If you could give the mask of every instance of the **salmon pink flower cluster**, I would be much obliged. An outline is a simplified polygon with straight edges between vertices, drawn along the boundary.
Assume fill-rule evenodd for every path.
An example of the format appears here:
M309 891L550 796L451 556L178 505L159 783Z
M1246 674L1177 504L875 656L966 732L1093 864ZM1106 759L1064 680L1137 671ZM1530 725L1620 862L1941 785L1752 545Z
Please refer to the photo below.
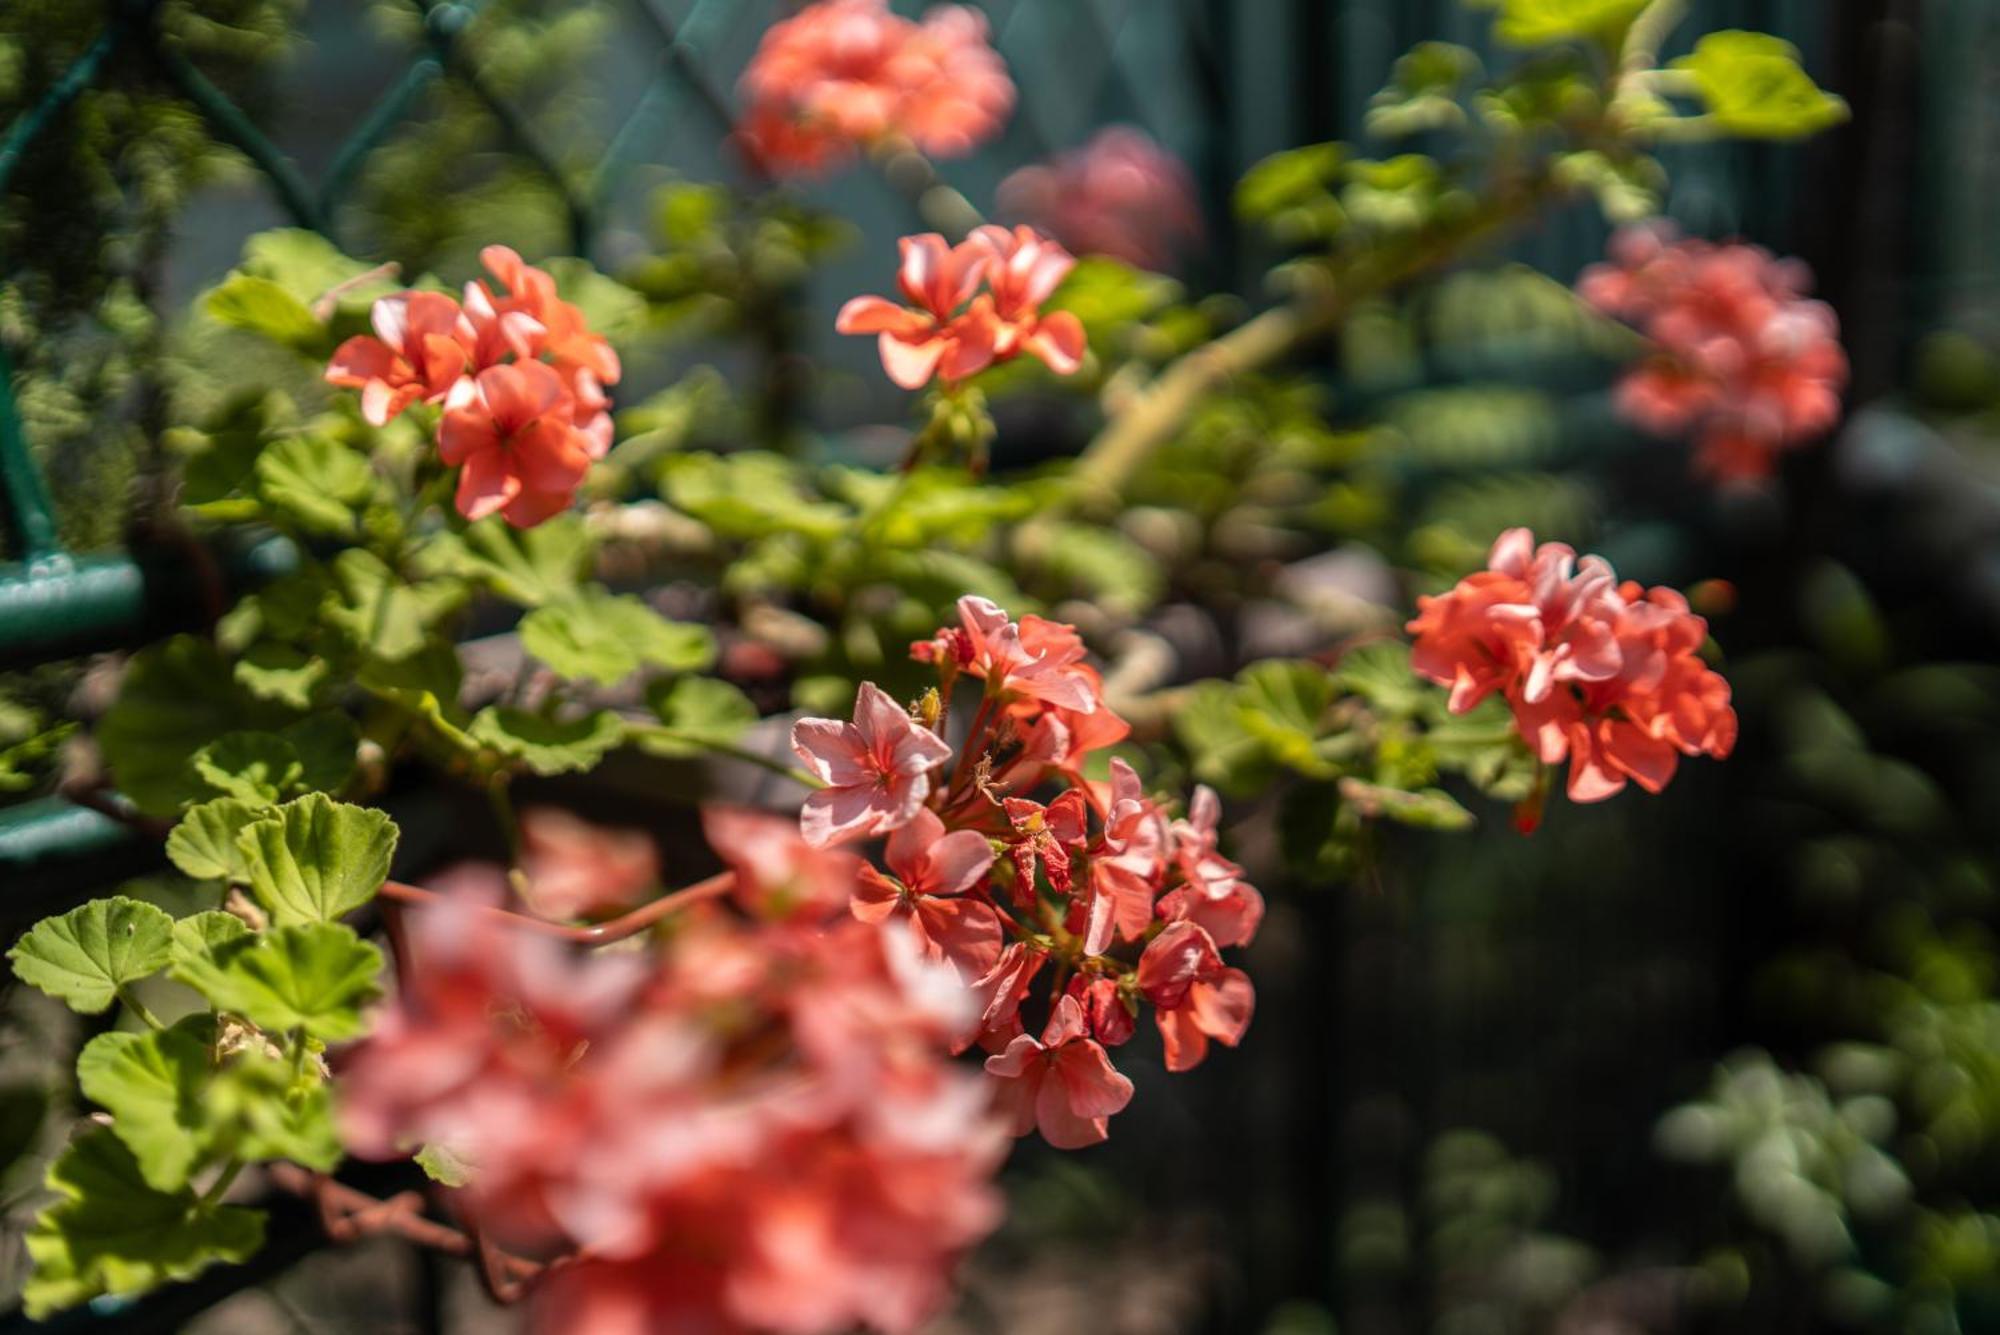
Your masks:
M1142 130L1123 125L1104 128L1082 146L1060 153L1047 163L1022 168L1002 181L997 196L1002 212L1031 221L1076 253L1109 256L1152 271L1168 270L1185 248L1201 238L1203 226L1193 178L1186 165Z
M974 8L958 5L935 6L919 23L891 13L886 0L818 0L767 30L739 85L747 107L740 133L747 150L768 170L785 174L821 169L896 136L932 156L962 156L993 137L1013 108L1016 94L1003 62L989 42L986 18Z
M1608 262L1585 270L1577 291L1590 306L1636 326L1654 344L1652 352L1622 379L1617 391L1618 407L1628 419L1656 434L1692 433L1697 441L1696 468L1716 481L1755 481L1771 476L1781 452L1808 444L1836 425L1849 368L1832 307L1805 296L1812 277L1803 262L1777 259L1760 247L1677 238L1664 224L1629 227L1613 238Z
M1559 543L1536 545L1532 532L1517 528L1502 534L1490 552L1487 569L1474 573L1441 596L1419 598L1419 614L1407 627L1413 635L1412 666L1420 676L1450 689L1449 709L1461 714L1496 692L1506 701L1529 748L1546 766L1569 762L1567 793L1574 802L1602 801L1632 783L1657 793L1673 778L1680 756L1727 757L1738 733L1728 683L1701 660L1708 625L1676 590L1619 582L1608 563Z
M1184 817L1147 792L1129 763L1113 757L1107 782L1084 778L1086 760L1127 736L1130 727L1103 702L1103 682L1073 627L1028 615L1016 621L988 600L969 595L959 601L957 622L913 646L913 656L938 671L938 688L912 712L870 683L862 686L852 721L807 718L795 726L792 746L824 784L801 814L797 839L819 857L851 857L844 845L886 834L882 869L862 864L848 907L864 923L903 924L923 957L951 965L973 1005L957 1046L981 1046L1001 1106L1017 1135L1037 1129L1052 1146L1074 1148L1101 1142L1133 1091L1107 1051L1131 1039L1143 1007L1151 1005L1169 1069L1182 1072L1202 1062L1212 1041L1233 1046L1244 1036L1255 1004L1251 982L1220 953L1252 941L1264 913L1262 896L1217 846L1218 801L1199 787ZM951 702L961 694L974 711L962 732L952 729Z
M473 521L497 513L517 527L530 527L568 508L591 463L608 452L613 430L606 388L622 376L618 356L577 307L559 297L551 274L527 264L507 246L482 249L481 260L502 290L477 279L465 285L462 302L442 293L410 291L381 298L371 309L374 334L351 337L336 350L324 374L330 384L359 390L365 419L378 427L419 402L441 407L437 438L440 459L459 470L455 506Z
M1079 318L1067 311L1042 312L1041 308L1075 265L1074 257L1060 245L1027 226L1010 229L990 225L977 228L967 240L954 247L936 232L901 238L897 283L906 305L873 295L848 300L837 316L836 329L843 334L876 335L884 370L897 385L915 391L936 378L950 384L1024 353L1036 357L1057 374L1068 375L1079 369L1085 349L1085 333Z
M571 947L522 930L475 898L450 898L404 917L400 994L341 1068L342 1133L353 1152L374 1159L406 1156L423 1144L464 1170L455 1204L485 1239L527 1256L555 1260L534 1291L534 1328L551 1332L682 1330L817 1333L914 1330L946 1304L955 1261L999 1222L1001 1203L992 1181L1010 1142L984 1079L948 1057L949 1041L967 1025L974 1001L950 970L925 960L909 934L867 926L812 886L814 874L832 869L851 892L858 860L807 848L789 818L728 810L706 812L711 839L734 871L732 900L691 904L647 951L571 954Z

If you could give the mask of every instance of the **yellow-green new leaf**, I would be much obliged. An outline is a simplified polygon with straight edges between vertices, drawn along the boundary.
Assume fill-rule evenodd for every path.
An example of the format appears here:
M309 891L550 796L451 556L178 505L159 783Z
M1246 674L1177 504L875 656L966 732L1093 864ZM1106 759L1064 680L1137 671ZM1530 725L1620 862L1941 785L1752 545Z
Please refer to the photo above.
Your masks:
M522 619L520 633L523 648L564 677L613 684L637 670L643 664L671 671L698 671L714 662L715 637L705 626L668 620L635 596L613 596L600 589L591 589L576 597L537 608Z
M1742 137L1783 140L1807 136L1848 119L1846 102L1820 89L1802 67L1797 49L1779 38L1756 32L1729 30L1707 34L1697 43L1692 54L1674 62L1674 68L1689 72L1710 115L1723 129Z

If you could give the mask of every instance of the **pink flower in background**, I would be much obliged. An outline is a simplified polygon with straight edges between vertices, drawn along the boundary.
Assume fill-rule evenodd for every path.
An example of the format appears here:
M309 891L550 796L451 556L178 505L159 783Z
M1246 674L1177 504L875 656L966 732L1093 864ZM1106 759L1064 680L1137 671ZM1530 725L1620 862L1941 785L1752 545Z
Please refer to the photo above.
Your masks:
M984 1069L999 1082L998 1105L1010 1118L1016 1135L1038 1129L1050 1146L1065 1149L1085 1147L1108 1138L1107 1120L1128 1105L1134 1090L1130 1080L1114 1069L1102 1045L1090 1036L1082 1008L1074 997L1065 995L1056 1005L1040 1040L1026 1034L1016 1035L1003 1051L988 1058Z
M1577 292L1600 311L1633 324L1654 343L1654 350L1624 377L1615 394L1626 418L1657 434L1694 433L1697 470L1718 481L1757 481L1773 473L1778 455L1822 436L1838 422L1848 368L1835 313L1825 303L1805 298L1811 275L1800 261L1777 259L1760 247L1679 239L1665 223L1625 229L1613 239L1608 262L1587 269L1578 279Z
M945 1305L956 1259L998 1223L1001 1204L991 1182L1008 1142L985 1080L948 1062L943 1051L962 1010L937 1007L932 980L900 959L894 935L841 916L820 924L744 921L715 905L697 906L647 953L575 954L460 903L408 914L409 969L397 998L342 1068L341 1130L353 1151L369 1157L402 1157L420 1142L446 1147L468 1167L455 1206L502 1246L575 1253L535 1290L533 1325L542 1331L777 1330L833 1335L863 1323L886 1332L914 1331Z
M882 922L894 915L907 914L918 939L931 957L949 959L968 978L978 978L996 965L1005 936L995 908L971 892L983 888L995 857L987 837L969 829L947 833L937 814L920 808L914 817L888 837L884 855L894 880L864 866L851 906L854 917L869 922Z
M985 17L974 9L955 5L937 6L919 23L893 14L884 0L819 0L767 29L740 82L746 108L740 134L747 150L771 172L811 172L848 159L857 151L900 136L932 156L962 156L995 135L1013 107L1016 92L1003 63L991 46Z
M792 748L811 772L828 786L809 795L799 817L804 838L816 847L890 832L913 819L930 790L929 771L951 756L951 748L935 734L915 722L901 705L872 683L861 684L852 722L806 718L793 726Z
M538 915L559 920L616 913L635 905L659 880L659 852L651 836L642 830L618 829L592 824L562 807L524 807L519 816L525 903Z
M854 895L862 860L850 852L813 846L800 834L798 821L783 815L739 807L713 804L702 807L704 836L736 878L733 897L748 910L761 918L822 920L840 911Z
M876 334L884 369L894 383L906 389L920 389L936 375L949 383L977 373L994 360L998 328L990 301L974 303L961 313L984 278L987 252L970 242L951 248L940 234L932 233L902 238L897 283L908 305L899 305L879 296L863 296L848 300L836 317L836 331L845 334Z
M472 360L467 344L471 330L457 302L437 292L408 292L379 299L370 310L375 336L359 335L349 338L337 348L323 376L329 384L362 390L362 414L371 425L382 426L415 402L441 402L465 373Z
M1077 315L1063 310L1043 315L1040 309L1076 264L1074 258L1058 244L1025 225L1010 230L990 225L975 229L968 244L981 245L990 255L984 271L1000 326L995 348L995 360L1005 360L1023 351L1037 358L1060 376L1076 372L1085 350L1085 332Z
M1027 220L1059 240L1074 253L1104 255L1153 271L1170 270L1179 254L1202 237L1203 229L1194 181L1185 165L1139 128L1117 124L1100 130L1086 144L1060 153L1047 163L1022 168L1003 180L998 191L999 208L1006 214Z
M1679 755L1728 756L1737 729L1727 683L1700 660L1698 652L1707 639L1707 625L1673 590L1618 583L1600 557L1577 561L1573 550L1561 544L1535 545L1531 532L1515 528L1495 542L1485 571L1475 572L1442 596L1419 598L1419 614L1407 627L1414 637L1411 664L1419 676L1451 688L1451 711L1463 714L1495 691L1507 701L1521 734L1545 765L1569 761L1568 793L1577 802L1601 800L1623 789L1627 778L1656 793L1674 775Z
M498 512L516 527L529 527L568 507L591 462L590 442L574 425L572 401L557 372L545 364L532 361L492 366L453 385L439 429L439 453L444 462L461 468L456 497L458 511L473 521Z
M1207 1054L1210 1039L1235 1047L1247 1029L1254 1010L1254 989L1243 970L1223 966L1216 944L1198 925L1181 921L1167 928L1147 946L1138 967L1138 988L1156 1008L1156 1022L1163 1040L1166 1067L1171 1071L1186 1071L1200 1064Z

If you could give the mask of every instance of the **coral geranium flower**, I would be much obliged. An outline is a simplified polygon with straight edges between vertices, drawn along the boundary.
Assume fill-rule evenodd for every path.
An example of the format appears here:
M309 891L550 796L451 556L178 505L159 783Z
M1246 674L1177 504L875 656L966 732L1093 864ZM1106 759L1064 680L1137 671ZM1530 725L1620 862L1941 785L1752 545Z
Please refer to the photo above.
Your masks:
M952 248L939 233L902 237L897 285L909 304L900 305L878 296L860 296L847 302L836 317L836 331L845 334L876 334L884 370L899 387L919 390L935 376L954 382L975 374L993 361L998 328L990 301L975 302L961 314L985 275L986 249L968 242Z
M441 402L467 370L471 360L469 326L457 302L444 294L412 291L383 298L374 303L370 314L375 336L357 335L343 342L335 352L323 376L329 384L361 390L363 416L371 425L382 426L415 402Z
M1076 264L1073 256L1060 245L1025 224L1011 230L990 225L975 229L970 242L984 248L989 256L985 274L1000 327L994 357L1001 361L1022 352L1036 357L1058 375L1070 375L1079 368L1085 348L1085 332L1076 314L1062 310L1044 315L1040 309Z
M461 467L456 497L457 509L471 521L499 512L513 526L529 527L566 508L592 461L587 439L573 424L572 400L555 370L539 361L493 366L453 385L439 429L439 454L446 463Z
M929 770L951 757L951 748L933 732L917 723L901 705L872 683L863 682L858 692L853 722L813 718L800 720L792 730L792 748L813 774L828 785L807 798L800 815L800 829L806 840L815 847L892 832L915 817L930 789Z

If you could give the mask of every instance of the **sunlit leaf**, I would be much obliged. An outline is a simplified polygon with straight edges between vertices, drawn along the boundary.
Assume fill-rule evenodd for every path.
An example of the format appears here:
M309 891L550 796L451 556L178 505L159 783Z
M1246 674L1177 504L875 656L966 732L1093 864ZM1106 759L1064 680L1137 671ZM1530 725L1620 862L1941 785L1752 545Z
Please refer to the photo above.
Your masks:
M174 919L156 906L121 895L88 902L62 915L43 919L7 952L17 977L83 1014L97 1014L107 1009L121 987L156 973L168 964Z

